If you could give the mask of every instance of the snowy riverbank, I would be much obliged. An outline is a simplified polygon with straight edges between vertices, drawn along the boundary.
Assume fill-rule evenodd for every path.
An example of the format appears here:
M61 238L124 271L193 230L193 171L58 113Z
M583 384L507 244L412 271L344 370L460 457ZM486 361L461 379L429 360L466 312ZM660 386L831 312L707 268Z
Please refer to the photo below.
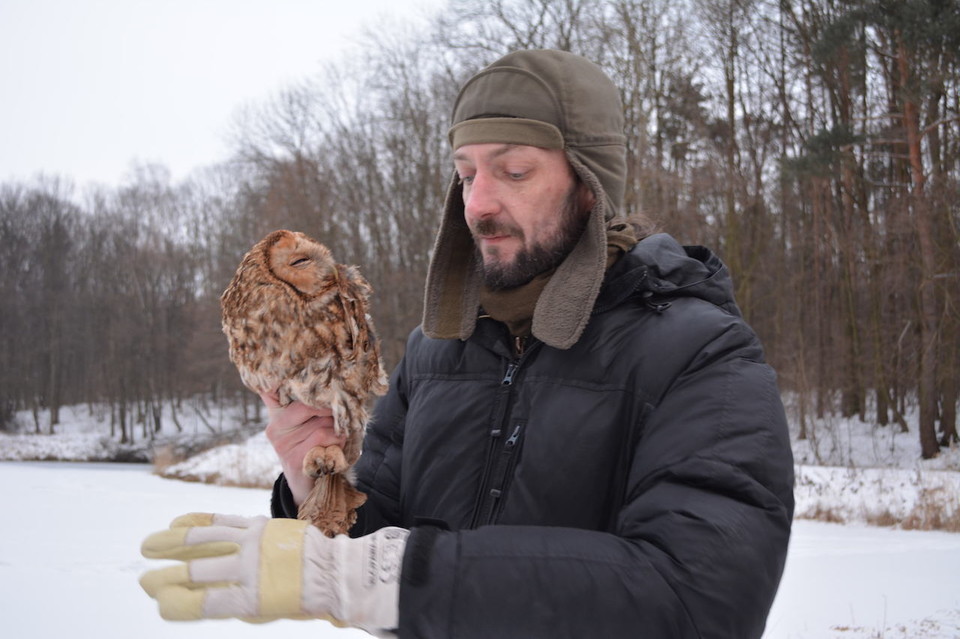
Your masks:
M808 422L808 438L799 441L795 428L793 444L796 461L796 517L830 522L900 527L910 529L937 529L960 532L960 449L954 447L932 460L920 460L917 432L900 433L895 427L879 428L854 419L827 418ZM238 437L232 425L238 418L227 410L205 420L182 423L183 432L176 432L166 420L162 434L152 441L141 439L139 445L127 445L124 458L135 454L142 458L173 458L170 462L158 463L158 471L165 477L218 485L269 488L281 469L262 431L249 437ZM61 424L54 435L0 434L0 461L101 461L115 459L120 445L102 433L109 432L101 416L85 407L64 407ZM214 442L234 440L180 460L184 442L201 438ZM170 448L180 446L181 452L171 456Z

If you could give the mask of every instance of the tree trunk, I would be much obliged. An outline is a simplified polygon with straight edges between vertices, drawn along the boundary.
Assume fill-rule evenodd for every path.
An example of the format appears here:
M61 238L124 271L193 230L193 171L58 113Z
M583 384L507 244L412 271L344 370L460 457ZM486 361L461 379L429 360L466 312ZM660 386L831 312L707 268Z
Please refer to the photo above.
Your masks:
M121 399L117 405L120 430L120 443L126 443L130 442L130 438L128 437L127 426L127 407L125 399Z
M932 225L925 195L925 177L922 164L921 141L919 126L919 109L910 87L910 69L907 48L898 33L897 60L899 73L901 98L903 102L903 123L906 133L911 173L913 213L920 255L921 275L919 289L920 329L920 371L918 385L920 416L919 430L922 457L929 460L939 453L939 446L936 435L937 398L936 370L938 346L938 319L935 283L936 266L935 261L936 249L932 234Z
M52 325L49 348L47 390L47 398L49 414L49 434L54 434L55 428L60 422L59 414L61 401L61 353L62 349L61 314L56 305L51 311L51 319Z
M941 396L942 400L941 421L941 433L940 446L947 447L960 441L957 430L957 404L960 397L960 386L956 377L954 368L950 375L944 377L942 381L943 389Z

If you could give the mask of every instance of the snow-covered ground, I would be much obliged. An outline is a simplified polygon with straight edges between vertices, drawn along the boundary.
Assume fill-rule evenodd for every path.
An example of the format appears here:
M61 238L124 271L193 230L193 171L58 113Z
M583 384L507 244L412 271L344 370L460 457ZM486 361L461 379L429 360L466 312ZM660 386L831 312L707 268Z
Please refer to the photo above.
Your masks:
M165 526L172 518L187 511L217 511L250 515L266 513L270 493L264 489L237 488L162 479L142 465L39 462L1 462L0 467L0 507L5 517L0 533L0 605L4 637L51 639L73 636L107 639L202 638L206 639L364 637L360 631L337 629L325 622L283 621L261 626L231 620L173 624L159 619L154 602L140 590L137 580L142 571L160 564L140 558L138 545L146 535ZM798 521L795 525L786 572L763 639L954 639L960 635L960 534Z
M105 639L283 638L369 637L360 631L338 629L323 620L314 623L283 621L261 626L233 620L192 623L167 623L159 617L155 603L139 588L140 573L163 564L141 558L139 548L142 538L165 527L177 515L192 511L225 512L250 515L267 514L269 495L264 489L244 489L168 480L152 474L147 465L40 462L0 462L0 512L4 512L0 535L0 632L6 637L21 639L59 639L66 637Z
M231 435L238 417L236 408L205 406L198 402L180 409L181 434L165 416L160 436L150 443L138 425L136 443L122 447L109 437L104 411L88 407L65 407L55 435L0 434L0 461L0 482L0 504L5 524L0 531L0 625L5 636L45 639L66 635L109 637L231 637L360 637L364 633L337 629L325 622L278 622L265 628L232 621L174 624L161 621L151 600L141 592L136 579L150 564L139 556L139 541L181 513L195 511L266 514L270 486L280 467L262 432L246 438ZM799 440L794 426L797 515L786 571L763 639L960 639L960 448L945 450L937 459L921 461L914 415L906 415L912 432L833 417L808 421L806 439ZM22 460L99 461L119 455L156 457L167 480L156 475L149 465L40 462ZM198 438L235 441L181 459ZM33 431L30 414L21 414L22 431ZM937 527L956 532L920 531Z

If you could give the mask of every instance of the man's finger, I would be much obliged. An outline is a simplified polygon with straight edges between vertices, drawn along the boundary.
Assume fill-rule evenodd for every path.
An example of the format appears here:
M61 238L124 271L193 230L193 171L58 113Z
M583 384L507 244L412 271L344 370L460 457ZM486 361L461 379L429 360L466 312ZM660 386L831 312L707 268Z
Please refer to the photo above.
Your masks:
M149 571L142 575L139 582L144 591L151 597L156 598L160 591L165 588L171 586L185 586L191 581L189 573L189 569L187 563L181 563L176 565Z
M162 618L169 621L193 621L205 618L204 611L204 602L206 595L206 590L195 590L182 586L170 585L159 590L155 597L158 603L159 611Z
M142 543L141 552L144 557L154 559L164 559L187 560L205 557L212 557L232 554L239 551L244 529L221 526L199 526L197 527L177 527L151 534Z
M266 393L264 392L257 393L261 399L268 408L268 409L275 408L280 408L279 395L275 392Z
M181 582L188 587L211 587L234 584L241 580L244 567L242 563L243 560L239 554L196 559L188 563L188 582Z
M170 528L175 528L213 526L231 527L241 529L246 529L257 523L261 522L267 518L263 516L247 517L239 515L222 514L202 513L196 512L176 517L170 524Z

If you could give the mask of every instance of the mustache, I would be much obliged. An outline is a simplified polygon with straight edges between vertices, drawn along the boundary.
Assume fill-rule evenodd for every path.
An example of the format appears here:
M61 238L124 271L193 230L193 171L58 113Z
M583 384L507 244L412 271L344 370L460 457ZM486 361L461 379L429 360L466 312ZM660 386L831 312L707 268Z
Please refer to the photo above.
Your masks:
M523 234L522 230L517 227L499 222L499 221L491 219L482 219L475 224L471 230L474 236L514 236L522 238Z

